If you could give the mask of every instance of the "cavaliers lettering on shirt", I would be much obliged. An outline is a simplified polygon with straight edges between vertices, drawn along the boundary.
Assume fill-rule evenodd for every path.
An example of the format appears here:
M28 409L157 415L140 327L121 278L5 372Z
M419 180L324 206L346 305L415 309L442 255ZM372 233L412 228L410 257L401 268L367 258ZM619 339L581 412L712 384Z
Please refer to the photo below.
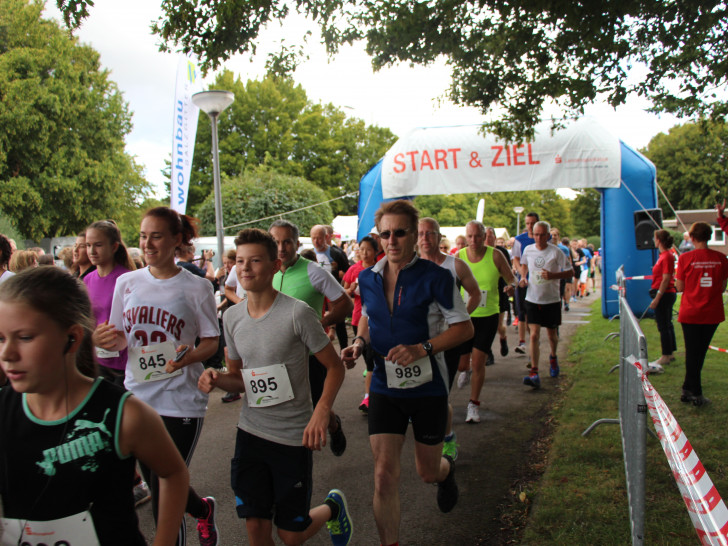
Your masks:
M124 329L127 334L130 333L134 325L141 324L151 324L159 326L166 331L171 334L179 341L181 337L181 332L185 325L185 321L164 309L144 305L134 307L123 312L123 319Z

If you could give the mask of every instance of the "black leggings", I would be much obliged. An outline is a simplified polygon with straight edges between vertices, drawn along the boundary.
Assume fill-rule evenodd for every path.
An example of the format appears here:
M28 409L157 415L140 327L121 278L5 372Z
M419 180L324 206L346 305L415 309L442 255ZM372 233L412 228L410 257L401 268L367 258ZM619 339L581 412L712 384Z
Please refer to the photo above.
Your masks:
M688 391L695 396L702 395L701 377L701 373L707 351L718 324L691 324L681 323L684 336L685 352L685 378L682 388Z
M672 320L673 307L676 300L676 293L670 292L665 292L662 296L655 309L655 318L660 335L662 355L672 355L677 349L675 333Z
M161 416L166 428L187 466L189 465L202 429L204 418L180 418ZM157 475L140 462L140 469L150 489L152 497L153 516L156 524L158 516L159 482ZM207 507L191 486L188 492L186 512L198 519L207 515ZM178 537L177 545L184 546L186 542L186 526L183 519Z

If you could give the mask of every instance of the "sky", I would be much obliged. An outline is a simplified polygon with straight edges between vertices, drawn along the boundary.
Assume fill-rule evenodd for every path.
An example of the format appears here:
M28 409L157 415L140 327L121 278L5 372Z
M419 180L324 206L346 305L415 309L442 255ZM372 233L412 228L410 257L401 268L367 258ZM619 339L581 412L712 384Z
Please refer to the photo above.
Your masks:
M163 195L165 179L161 172L171 154L174 92L178 54L158 52L159 39L151 33L150 24L160 16L159 0L96 0L90 16L76 33L82 43L89 44L100 53L102 68L110 70L110 79L117 84L133 114L133 129L126 139L126 148L145 168L145 176L154 185L159 196ZM304 88L311 102L334 103L348 115L362 119L367 123L390 128L399 137L417 127L479 123L487 118L476 109L456 106L444 98L450 82L450 70L443 61L426 67L404 64L374 72L362 45L346 47L333 59L328 58L322 46L309 39L307 50L310 59L297 69L292 77ZM648 102L635 98L616 110L605 104L597 104L587 108L586 115L593 117L614 135L635 148L645 147L654 135L664 132L681 121L670 115L655 115L647 112ZM222 65L244 81L263 78L266 51L272 50L281 39L293 41L309 27L303 18L286 21L284 30L275 22L260 36L257 57L237 55ZM62 20L52 0L46 10L46 16ZM216 74L210 73L204 81L211 82ZM200 116L199 123L208 123L206 116ZM557 115L557 111L547 113Z

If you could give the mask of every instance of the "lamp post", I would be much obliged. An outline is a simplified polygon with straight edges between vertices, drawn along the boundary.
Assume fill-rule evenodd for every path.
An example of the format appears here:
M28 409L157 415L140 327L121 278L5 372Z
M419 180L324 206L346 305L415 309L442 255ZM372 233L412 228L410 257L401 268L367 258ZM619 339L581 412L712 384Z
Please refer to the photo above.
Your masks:
M199 92L192 95L192 101L197 107L208 115L210 119L212 127L213 180L214 188L215 220L218 252L217 253L221 264L224 250L224 239L222 213L222 205L220 183L219 153L218 138L217 119L222 111L223 111L234 102L234 96L232 92L220 90L211 90L209 91Z
M513 208L514 211L517 215L517 229L516 236L520 235L520 216L523 211L524 211L524 207L518 206L517 206Z

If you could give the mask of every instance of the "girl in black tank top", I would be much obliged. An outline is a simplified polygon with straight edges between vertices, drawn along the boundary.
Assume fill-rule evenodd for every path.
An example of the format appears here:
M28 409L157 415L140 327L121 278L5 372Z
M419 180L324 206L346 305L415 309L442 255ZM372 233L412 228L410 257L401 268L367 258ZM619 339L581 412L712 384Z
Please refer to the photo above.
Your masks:
M185 465L156 412L129 394L95 375L92 336L94 323L89 300L83 284L58 268L49 267L27 270L0 285L0 362L10 384L0 390L0 495L4 509L2 523L4 544L49 543L120 545L145 545L146 541L139 530L132 492L136 457L167 479L168 492L160 501L160 517L154 544L174 544L182 517L189 479Z

